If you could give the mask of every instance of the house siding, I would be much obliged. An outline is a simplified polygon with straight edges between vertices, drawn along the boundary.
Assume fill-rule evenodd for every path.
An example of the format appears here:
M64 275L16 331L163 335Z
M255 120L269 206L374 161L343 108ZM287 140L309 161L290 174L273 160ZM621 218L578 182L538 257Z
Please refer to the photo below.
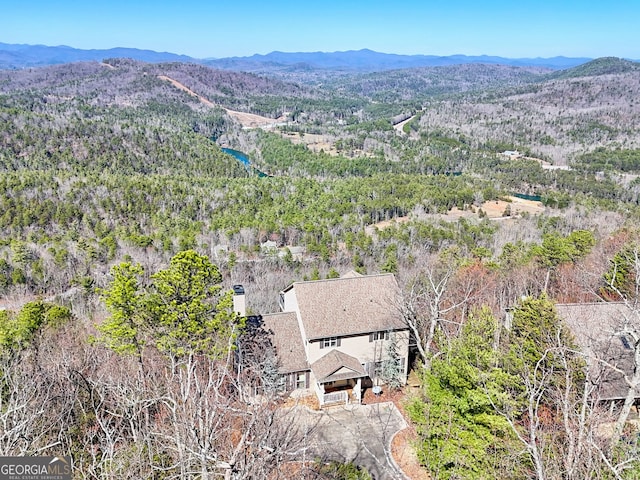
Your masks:
M299 313L299 309L297 300L294 289L292 288L281 293L281 300L284 302L280 304L282 311L287 311L289 312L294 311Z
M392 340L381 340L369 341L369 332L360 336L340 337L340 346L328 348L321 348L321 341L309 341L307 347L307 357L310 364L312 364L326 354L330 349L334 349L357 358L363 364L367 364L386 360L388 357L387 352L389 344ZM399 357L404 358L404 364L405 376L407 371L409 339L409 330L395 331L392 336L395 338Z

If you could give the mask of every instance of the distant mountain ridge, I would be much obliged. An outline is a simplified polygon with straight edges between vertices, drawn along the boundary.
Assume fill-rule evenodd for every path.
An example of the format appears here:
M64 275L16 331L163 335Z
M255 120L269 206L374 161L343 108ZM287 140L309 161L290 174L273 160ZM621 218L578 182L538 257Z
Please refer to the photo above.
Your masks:
M130 58L151 63L168 62L174 61L181 62L200 62L188 56L164 52L160 52L130 48L95 49L89 50L78 49L66 46L57 46L10 44L0 43L0 69L15 69L46 66L83 61L101 61L107 58Z
M276 51L265 55L258 54L247 57L234 57L219 59L209 59L204 61L207 65L225 69L241 69L253 71L259 71L284 67L303 69L307 68L334 69L340 69L370 72L432 66L444 66L475 63L492 64L499 64L513 66L532 66L548 68L555 70L570 68L588 62L591 58L571 58L562 56L550 58L528 58L512 59L503 57L483 55L479 56L455 55L446 56L424 55L405 55L381 53L366 49L338 52L307 52L289 53Z
M198 59L185 55L132 48L119 48L86 50L63 46L53 46L0 43L0 69L16 69L51 65L83 61L100 61L106 58L129 58L150 63L169 62L178 62L199 63L226 70L240 70L252 72L266 72L283 70L296 71L319 69L331 69L361 72L371 72L420 67L453 65L474 63L495 64L514 66L533 66L559 70L570 68L586 63L592 59L583 57L522 58L516 59L484 55L478 56L456 55L445 56L425 55L405 55L382 53L367 49L336 52L303 52L291 53L275 51L265 55L258 54L246 57L234 57L215 59Z

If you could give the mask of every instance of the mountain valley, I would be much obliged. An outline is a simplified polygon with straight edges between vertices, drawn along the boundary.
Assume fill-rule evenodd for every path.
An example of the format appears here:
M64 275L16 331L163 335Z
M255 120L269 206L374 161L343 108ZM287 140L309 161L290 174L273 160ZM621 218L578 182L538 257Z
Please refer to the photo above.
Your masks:
M412 329L415 386L382 398L396 401L411 424L415 460L436 478L533 478L567 478L568 461L581 478L633 478L639 470L637 435L616 430L624 399L609 408L585 389L586 361L556 313L555 304L627 302L635 308L640 282L640 63L616 58L542 60L525 64L499 64L500 58L452 59L375 57L378 65L351 63L354 56L271 56L218 61L148 55L149 62L114 56L46 66L46 56L12 62L0 72L0 365L5 380L0 397L0 443L4 454L21 455L58 446L72 459L79 478L204 478L208 472L232 471L235 478L298 478L307 465L295 456L302 441L285 410L268 338L231 311L233 289L245 291L249 318L279 311L280 293L294 282L330 281L341 276L393 274L400 294L396 310ZM325 472L334 465L322 458L309 467L315 478L370 478L356 464L354 477ZM589 438L572 457L564 447L579 437ZM531 430L545 442L539 452L528 441ZM39 404L46 405L52 418L34 418ZM544 464L546 477L534 474L534 462ZM23 383L38 395L24 399ZM413 66L416 60L446 64ZM198 401L188 388L203 389Z

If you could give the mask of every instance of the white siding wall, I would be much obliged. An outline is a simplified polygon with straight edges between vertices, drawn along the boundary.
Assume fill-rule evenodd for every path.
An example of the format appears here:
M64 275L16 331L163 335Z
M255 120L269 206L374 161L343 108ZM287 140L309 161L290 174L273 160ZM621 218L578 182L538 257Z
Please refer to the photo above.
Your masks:
M299 313L299 310L297 300L295 293L295 290L292 288L282 294L284 298L284 305L281 304L282 311L290 312L294 312L294 311Z

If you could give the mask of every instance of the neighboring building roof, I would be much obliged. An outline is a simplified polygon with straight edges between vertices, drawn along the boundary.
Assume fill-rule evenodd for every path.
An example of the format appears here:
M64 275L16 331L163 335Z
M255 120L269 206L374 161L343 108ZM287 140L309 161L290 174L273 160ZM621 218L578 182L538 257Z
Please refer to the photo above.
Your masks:
M303 256L306 251L306 248L302 246L286 246L279 249L278 254L279 258L284 258L287 254L287 250L291 254L292 258L296 260L302 260Z
M260 244L261 249L264 250L277 250L277 243L274 241L268 240Z
M301 318L307 338L313 340L329 337L356 335L371 332L407 328L401 317L398 305L398 287L393 274L375 275L293 283L287 290L294 289Z
M292 246L288 245L282 248L282 250L286 250L288 249L291 253L292 255L301 254L305 253L306 249L304 246Z
M556 304L556 310L558 314L572 330L577 341L582 345L591 340L609 336L618 331L624 324L626 320L633 320L633 311L623 303L619 302L599 302L595 303Z
M556 304L556 310L558 314L565 322L572 332L577 343L589 358L591 381L598 383L600 400L611 400L625 398L628 391L628 385L621 374L615 371L611 366L632 373L633 367L633 340L622 333L625 324L632 322L637 322L637 313L624 304L617 302L601 302L599 303L565 304Z
M264 329L272 332L272 341L275 349L278 362L278 369L280 373L289 373L310 370L308 365L296 314L292 311L262 315Z
M335 381L356 378L366 377L367 375L358 359L338 350L333 349L311 365L311 369L317 381L323 383L331 381Z

